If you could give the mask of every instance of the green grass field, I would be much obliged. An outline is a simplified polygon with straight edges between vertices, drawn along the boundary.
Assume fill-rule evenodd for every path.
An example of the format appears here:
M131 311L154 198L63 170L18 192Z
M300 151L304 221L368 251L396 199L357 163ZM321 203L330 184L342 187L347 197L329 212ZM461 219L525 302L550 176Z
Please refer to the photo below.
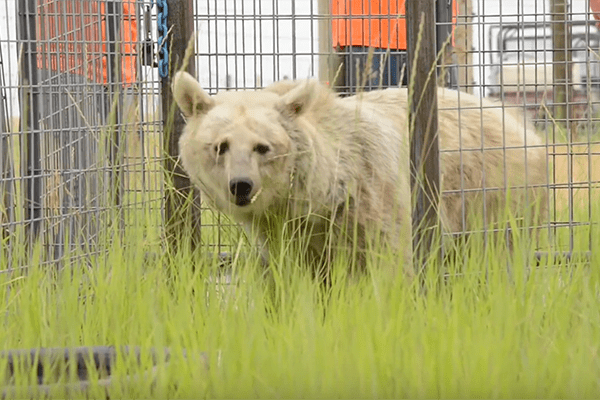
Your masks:
M236 259L232 265L234 285L216 284L217 266L199 254L184 249L175 255L162 252L162 244L151 224L139 219L122 235L106 233L113 240L106 253L94 259L92 269L74 253L69 267L61 270L33 264L27 273L0 273L0 313L4 324L0 333L3 349L105 345L138 345L143 349L169 347L174 357L152 369L149 356L139 366L126 357L117 361L109 390L111 398L251 398L448 397L551 397L588 398L600 395L600 325L599 260L595 253L590 263L532 266L532 252L516 243L513 257L497 246L484 251L476 239L464 249L466 262L445 267L446 278L440 281L438 265L430 264L422 285L399 276L393 280L374 265L362 279L345 279L343 259L337 265L331 289L325 292L290 256L275 260L268 280L253 259ZM24 370L2 383L22 387L34 383L35 371ZM104 394L97 377L92 379L92 398ZM154 375L132 382L124 378L145 371ZM593 248L600 246L600 234L592 232ZM64 373L55 380L64 383L75 379ZM0 361L0 377L7 376L6 363ZM396 265L398 261L390 257L379 262ZM59 399L66 394L58 390L52 396ZM205 352L208 361L192 355ZM0 271L5 269L6 258L0 259ZM182 349L193 356L183 358Z

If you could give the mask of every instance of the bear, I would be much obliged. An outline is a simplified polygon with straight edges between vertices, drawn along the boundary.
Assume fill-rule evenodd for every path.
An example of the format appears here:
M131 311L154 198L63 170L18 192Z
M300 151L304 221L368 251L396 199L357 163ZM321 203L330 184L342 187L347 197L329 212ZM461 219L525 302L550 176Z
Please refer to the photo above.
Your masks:
M315 79L276 82L263 89L243 91L223 91L209 97L196 79L186 72L180 70L173 79L173 96L187 121L179 141L181 163L192 183L198 187L212 206L241 224L258 248L265 264L269 261L269 247L277 246L282 237L281 232L286 226L291 239L306 238L306 244L301 247L317 274L328 273L328 265L339 248L354 249L354 268L364 269L367 255L377 244L385 246L399 256L400 269L412 277L411 198L409 159L408 92L407 88L391 88L342 97ZM517 112L504 113L500 104L465 93L438 87L441 197L439 213L443 232L464 232L476 228L477 221L488 223L501 220L504 206L517 216L543 215L547 172L546 153L542 140ZM541 211L527 213L534 204Z

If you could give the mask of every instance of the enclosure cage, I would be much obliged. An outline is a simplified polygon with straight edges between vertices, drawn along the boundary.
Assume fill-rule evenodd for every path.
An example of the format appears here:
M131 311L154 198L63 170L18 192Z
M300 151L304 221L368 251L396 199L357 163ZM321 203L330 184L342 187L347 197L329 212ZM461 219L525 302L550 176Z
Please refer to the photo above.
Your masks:
M353 94L358 83L352 79L360 71L370 48L374 48L378 79L369 80L370 88L403 85L411 69L406 56L405 1L391 0L49 0L0 0L0 75L2 103L0 109L0 238L4 253L14 251L19 238L42 243L46 262L54 262L74 248L89 255L103 251L108 226L129 226L140 220L155 227L159 239L164 225L165 174L163 161L171 156L163 146L164 95L173 71L162 71L161 62L183 56L161 48L162 39L173 26L189 23L194 29L196 78L211 95L222 90L256 90L278 80L316 77L344 95ZM567 252L591 252L593 204L598 202L600 139L598 117L600 81L600 35L597 24L600 8L596 0L440 0L436 2L437 48L440 55L438 84L471 94L502 100L504 109L521 109L534 121L546 145L551 206L544 225L557 249ZM228 252L240 230L225 217L202 207L199 240L214 252ZM191 5L188 22L172 16L166 10ZM376 35L370 29L379 30L379 40L365 42L364 35ZM354 41L357 27L363 30L359 43ZM424 67L414 73L428 73Z

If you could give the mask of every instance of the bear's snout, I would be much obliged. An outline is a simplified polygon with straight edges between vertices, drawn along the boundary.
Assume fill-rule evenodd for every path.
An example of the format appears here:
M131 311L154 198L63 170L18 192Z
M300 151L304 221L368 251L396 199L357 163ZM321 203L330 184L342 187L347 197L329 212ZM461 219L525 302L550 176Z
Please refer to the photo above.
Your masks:
M251 203L251 194L254 186L252 180L248 178L237 178L230 180L229 185L231 194L235 197L235 204L239 206L243 206L247 205Z

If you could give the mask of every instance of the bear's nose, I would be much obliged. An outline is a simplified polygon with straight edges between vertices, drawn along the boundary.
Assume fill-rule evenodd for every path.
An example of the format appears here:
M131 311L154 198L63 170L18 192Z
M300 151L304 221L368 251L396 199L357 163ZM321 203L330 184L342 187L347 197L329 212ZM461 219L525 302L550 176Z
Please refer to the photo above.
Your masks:
M249 196L253 188L253 183L251 179L245 178L240 178L236 179L232 179L230 182L230 191L232 195L238 198L243 198Z

